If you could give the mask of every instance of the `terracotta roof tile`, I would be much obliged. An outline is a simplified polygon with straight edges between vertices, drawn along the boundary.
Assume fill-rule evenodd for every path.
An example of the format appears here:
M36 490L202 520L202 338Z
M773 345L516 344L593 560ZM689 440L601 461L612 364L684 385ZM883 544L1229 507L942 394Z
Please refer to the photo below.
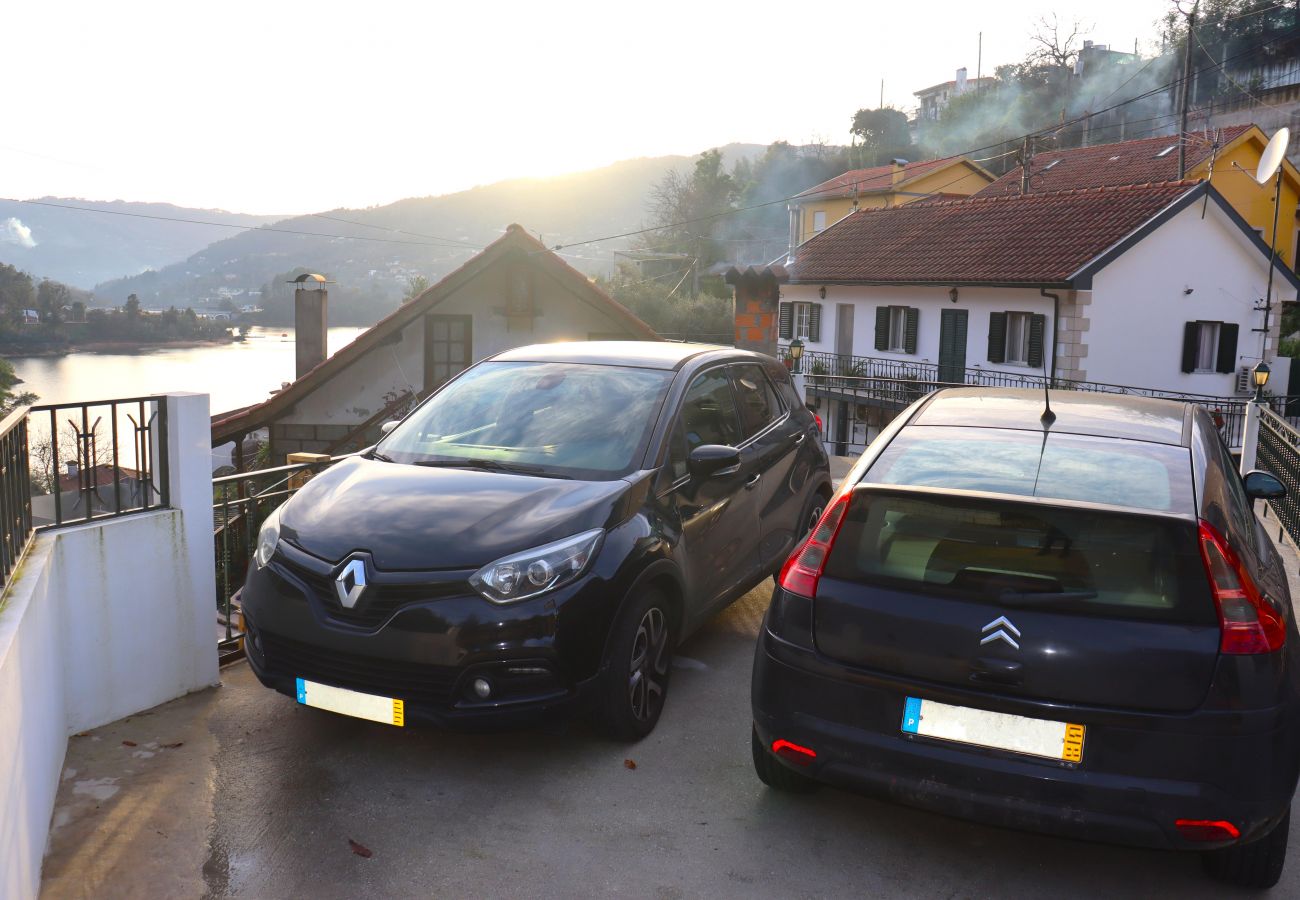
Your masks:
M1196 185L1187 181L1016 196L969 198L958 201L916 203L888 209L865 210L852 214L800 246L790 269L792 282L932 283L1063 284L1070 276Z
M850 196L855 193L887 190L893 185L893 165L886 165L848 171L804 191L797 195L796 200L819 199ZM946 158L906 163L904 167L903 180L905 182L957 161L961 157Z
M1071 149L1039 152L1034 155L1031 166L1030 192L1049 192L1169 181L1177 178L1178 142L1176 136L1163 136ZM1212 135L1196 134L1187 138L1186 159L1188 170L1210 157L1213 146ZM1021 171L1015 167L973 196L990 196L1020 193ZM1249 125L1234 125L1219 129L1221 148L1255 126Z

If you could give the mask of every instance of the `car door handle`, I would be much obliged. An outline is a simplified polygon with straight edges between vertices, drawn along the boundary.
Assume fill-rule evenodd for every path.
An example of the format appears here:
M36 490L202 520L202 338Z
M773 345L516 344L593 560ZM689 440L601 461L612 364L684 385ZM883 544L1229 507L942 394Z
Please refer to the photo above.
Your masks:
M795 446L802 444L806 437L806 433L800 433L793 442Z
M761 478L761 473L756 473L745 482L745 489L753 489L759 482Z

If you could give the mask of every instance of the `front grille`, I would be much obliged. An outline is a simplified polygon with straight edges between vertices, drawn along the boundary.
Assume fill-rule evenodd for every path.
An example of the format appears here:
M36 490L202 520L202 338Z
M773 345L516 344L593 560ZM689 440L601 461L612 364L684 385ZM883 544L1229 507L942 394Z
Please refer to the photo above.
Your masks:
M463 581L415 584L394 584L370 583L352 610L345 608L339 601L333 576L311 571L281 558L277 561L298 580L308 587L313 598L332 620L357 627L373 630L386 623L397 611L410 604L466 594L468 587Z
M259 632L259 638L266 666L275 676L301 678L381 696L401 699L418 704L449 705L459 671L458 667L429 665L382 659L326 649L264 632Z

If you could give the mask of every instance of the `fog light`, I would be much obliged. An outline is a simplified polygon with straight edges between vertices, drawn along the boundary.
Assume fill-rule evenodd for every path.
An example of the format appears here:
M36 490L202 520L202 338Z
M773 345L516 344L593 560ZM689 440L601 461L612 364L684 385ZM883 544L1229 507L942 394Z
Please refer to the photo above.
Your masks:
M1201 820L1179 819L1175 823L1176 828L1186 840L1200 842L1216 842L1236 840L1240 835L1239 829L1231 822L1224 820Z
M476 696L480 699L487 700L491 695L492 691L492 687L489 681L484 678L480 677L475 679L472 684L472 688Z
M813 749L801 746L783 739L778 739L772 743L772 751L775 755L802 767L810 765L817 755Z

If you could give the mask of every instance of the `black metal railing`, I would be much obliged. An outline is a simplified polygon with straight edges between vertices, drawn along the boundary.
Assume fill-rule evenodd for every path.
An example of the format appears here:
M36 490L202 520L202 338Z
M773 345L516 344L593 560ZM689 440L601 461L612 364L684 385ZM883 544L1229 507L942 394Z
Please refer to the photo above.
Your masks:
M1300 432L1270 409L1261 409L1256 457L1256 466L1272 473L1287 487L1287 495L1279 499L1268 501L1268 505L1275 513L1283 528L1294 543L1300 544Z
M31 406L26 433L34 524L40 530L128 515L170 506L167 435L167 405L165 395L77 403Z
M27 447L28 407L19 407L11 412L0 424L0 590L8 585L10 578L20 562L34 535Z
M292 464L213 478L214 547L215 551L219 626L218 649L223 661L242 655L243 624L237 596L243 586L248 564L255 550L259 531L267 516L284 502L314 475L336 460L328 458L320 462Z

